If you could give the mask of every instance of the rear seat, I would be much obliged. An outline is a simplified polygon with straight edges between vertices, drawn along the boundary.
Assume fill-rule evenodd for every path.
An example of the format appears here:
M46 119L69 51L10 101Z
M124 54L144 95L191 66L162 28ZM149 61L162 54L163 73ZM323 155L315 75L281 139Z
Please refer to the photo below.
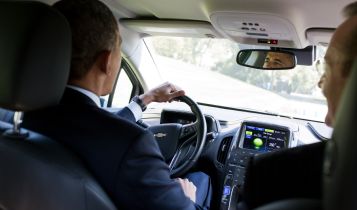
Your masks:
M6 122L8 123L12 123L13 121L14 112L12 111L0 108L0 121Z

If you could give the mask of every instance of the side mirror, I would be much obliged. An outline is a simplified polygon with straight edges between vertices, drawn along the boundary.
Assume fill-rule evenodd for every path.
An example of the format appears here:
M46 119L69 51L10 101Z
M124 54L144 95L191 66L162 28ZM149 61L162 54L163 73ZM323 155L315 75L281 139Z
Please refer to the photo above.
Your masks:
M237 63L240 65L258 69L269 70L280 70L293 69L296 65L296 59L294 54L290 52L284 51L261 50L251 49L253 50L248 49L248 50L240 50L237 56Z

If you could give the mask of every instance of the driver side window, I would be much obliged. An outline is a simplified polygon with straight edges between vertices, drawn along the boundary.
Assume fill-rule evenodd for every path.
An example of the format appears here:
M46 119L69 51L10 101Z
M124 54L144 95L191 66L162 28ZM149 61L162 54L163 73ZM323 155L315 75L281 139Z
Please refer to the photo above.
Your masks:
M133 71L124 59L122 63L120 71L112 93L109 95L108 99L108 103L107 107L113 107L115 108L127 106L131 99L133 97L142 93L142 88L139 81Z
M118 77L114 91L114 94L112 102L112 107L122 107L126 106L129 102L130 101L133 90L133 86L134 87L129 77L123 68L121 68L120 73Z

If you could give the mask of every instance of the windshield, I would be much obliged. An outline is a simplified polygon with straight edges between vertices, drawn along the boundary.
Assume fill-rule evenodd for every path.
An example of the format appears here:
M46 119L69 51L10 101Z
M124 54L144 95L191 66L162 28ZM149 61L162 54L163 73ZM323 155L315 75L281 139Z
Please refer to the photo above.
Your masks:
M265 70L259 70L241 66L236 63L236 56L239 50L245 48L258 48L254 46L240 45L225 39L184 38L180 37L152 37L144 39L156 64L163 81L169 81L183 88L188 96L192 97L195 101L203 103L236 108L253 110L314 120L323 121L327 110L326 101L317 85L320 76L313 66L297 66L292 70L269 71ZM323 54L324 50L320 45L317 51Z

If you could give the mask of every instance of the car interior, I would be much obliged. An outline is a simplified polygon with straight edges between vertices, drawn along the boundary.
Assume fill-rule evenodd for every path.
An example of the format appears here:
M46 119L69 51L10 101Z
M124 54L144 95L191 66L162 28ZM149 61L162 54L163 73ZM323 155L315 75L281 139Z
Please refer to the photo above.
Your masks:
M354 62L353 69L341 102L334 129L323 124L327 109L326 101L316 85L321 74L316 66L324 54L335 29L344 19L341 10L353 0L299 0L222 0L180 1L146 0L102 0L111 10L119 22L122 43L121 48L123 57L120 72L111 95L102 97L104 109L113 113L130 102L132 98L166 81L174 82L185 90L186 96L179 98L179 102L150 104L138 124L152 132L171 171L171 178L181 177L189 172L202 171L210 176L213 189L211 209L232 210L269 210L296 209L351 210L357 208L356 156L354 149L357 145L354 130L354 119L356 119L357 61ZM27 112L57 104L61 99L69 73L71 53L71 32L68 22L51 6L56 0L20 1L0 1L0 84L0 210L83 209L119 209L76 155L53 139L21 127L22 118Z

